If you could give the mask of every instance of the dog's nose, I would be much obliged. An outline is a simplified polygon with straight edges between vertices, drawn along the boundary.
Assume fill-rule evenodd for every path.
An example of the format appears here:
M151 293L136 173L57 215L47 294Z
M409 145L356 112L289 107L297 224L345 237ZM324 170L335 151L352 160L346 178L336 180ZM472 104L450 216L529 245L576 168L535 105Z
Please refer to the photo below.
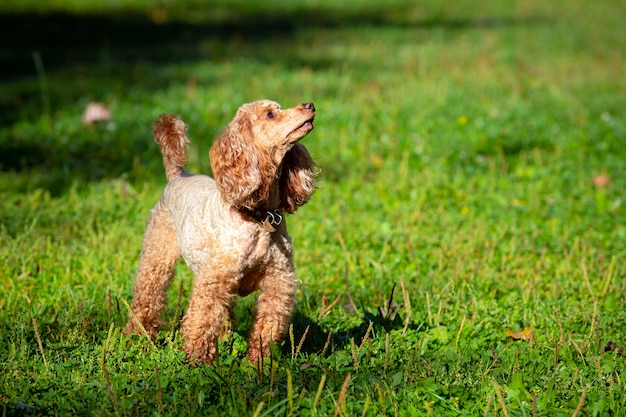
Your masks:
M309 110L314 111L316 110L313 102L305 102L307 103L303 103L302 106L303 108Z

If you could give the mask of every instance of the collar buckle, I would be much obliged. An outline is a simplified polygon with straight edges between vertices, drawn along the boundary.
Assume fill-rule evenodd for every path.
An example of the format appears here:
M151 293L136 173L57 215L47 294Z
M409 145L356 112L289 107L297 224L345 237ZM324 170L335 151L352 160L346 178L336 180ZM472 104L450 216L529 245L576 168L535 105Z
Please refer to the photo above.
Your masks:
M273 210L267 210L265 219L262 223L265 229L270 232L275 232L277 227L282 223L283 217L278 209Z

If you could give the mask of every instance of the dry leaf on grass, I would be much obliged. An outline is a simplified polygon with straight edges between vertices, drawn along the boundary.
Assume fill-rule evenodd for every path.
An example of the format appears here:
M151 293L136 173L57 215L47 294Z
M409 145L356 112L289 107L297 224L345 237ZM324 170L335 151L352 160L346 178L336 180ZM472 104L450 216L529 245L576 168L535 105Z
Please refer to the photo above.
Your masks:
M108 107L101 103L92 102L88 104L82 116L82 121L84 125L92 125L92 124L109 120L111 117L111 111Z
M604 173L597 175L593 178L592 183L594 187L599 188L603 188L607 187L610 183L611 181L610 177L607 174Z
M506 337L510 337L514 339L515 340L521 340L530 341L532 336L532 334L530 328L524 328L523 330L519 331L513 331L512 329L508 328L506 330Z

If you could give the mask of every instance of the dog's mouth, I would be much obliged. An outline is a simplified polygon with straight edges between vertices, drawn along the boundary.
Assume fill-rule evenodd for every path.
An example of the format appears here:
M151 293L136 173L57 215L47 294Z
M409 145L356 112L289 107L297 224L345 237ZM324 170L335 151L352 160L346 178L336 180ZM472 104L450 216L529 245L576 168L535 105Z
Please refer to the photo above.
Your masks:
M302 138L307 135L310 131L314 129L314 125L313 124L315 116L313 116L298 127L292 131L287 135L288 138L294 140L298 140Z

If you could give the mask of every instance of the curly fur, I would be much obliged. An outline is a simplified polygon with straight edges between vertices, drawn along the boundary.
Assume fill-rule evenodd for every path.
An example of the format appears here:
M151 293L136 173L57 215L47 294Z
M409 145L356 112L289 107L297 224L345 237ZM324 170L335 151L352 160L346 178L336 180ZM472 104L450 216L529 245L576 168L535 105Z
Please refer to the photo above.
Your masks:
M185 125L176 115L163 115L152 125L155 139L161 148L168 183L161 198L152 210L147 222L128 323L124 331L128 334L146 334L155 338L162 323L160 315L166 303L166 291L173 278L176 263L182 257L195 275L191 299L181 325L185 353L191 363L212 363L216 353L217 338L225 333L236 298L260 290L252 326L248 339L248 359L255 363L269 354L271 344L280 342L284 336L293 311L296 285L292 246L284 221L270 224L264 217L277 215L281 212L292 213L309 200L315 188L315 176L318 170L306 148L297 142L313 129L315 110L313 103L305 103L293 108L283 110L274 101L262 100L242 105L225 132L216 139L210 151L211 165L215 179L202 175L190 175L184 170L189 142Z

